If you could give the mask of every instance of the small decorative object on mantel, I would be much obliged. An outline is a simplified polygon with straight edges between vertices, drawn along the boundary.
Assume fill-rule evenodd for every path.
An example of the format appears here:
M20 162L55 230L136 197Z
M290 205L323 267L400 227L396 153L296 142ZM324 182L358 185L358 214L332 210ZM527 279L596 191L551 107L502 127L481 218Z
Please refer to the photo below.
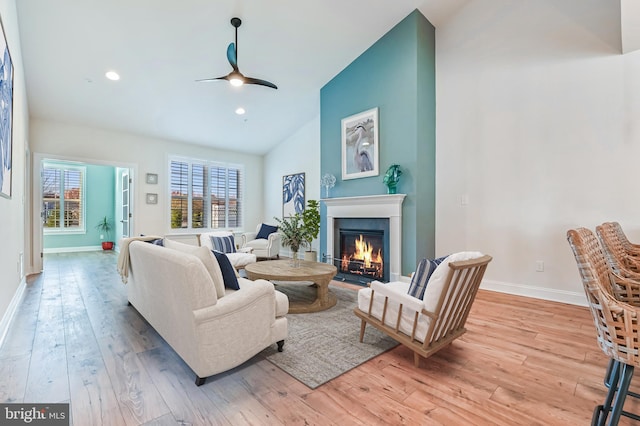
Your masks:
M322 177L321 181L321 185L326 188L325 189L325 198L329 198L329 189L334 187L336 182L336 177L331 174L327 173Z
M396 187L402 172L398 164L392 164L388 169L383 179L383 183L387 186L387 194L396 194Z

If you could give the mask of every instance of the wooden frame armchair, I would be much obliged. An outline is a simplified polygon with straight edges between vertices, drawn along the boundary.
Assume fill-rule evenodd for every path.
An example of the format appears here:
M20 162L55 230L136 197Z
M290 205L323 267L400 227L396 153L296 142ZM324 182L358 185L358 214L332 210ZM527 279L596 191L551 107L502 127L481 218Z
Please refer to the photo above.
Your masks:
M574 254L596 330L598 343L602 351L611 359L605 377L605 386L609 388L604 404L595 407L592 419L592 425L604 425L610 412L609 425L616 425L621 415L640 421L640 416L622 410L627 395L638 397L636 393L628 392L635 366L640 365L639 341L640 331L639 315L640 308L618 299L615 291L616 287L638 286L637 282L615 275L609 267L604 253L595 235L585 227L567 231L567 238Z
M360 342L364 342L365 326L369 324L406 346L414 352L414 363L417 368L421 357L427 358L446 346L466 332L465 324L488 263L492 260L491 256L475 252L463 252L449 256L450 261L445 260L434 272L426 287L424 301L407 294L409 283L400 281L385 284L375 281L371 283L371 287L359 290L358 305L354 310L355 315L361 319ZM473 258L465 257L457 257L464 260L456 260L456 255L473 253Z

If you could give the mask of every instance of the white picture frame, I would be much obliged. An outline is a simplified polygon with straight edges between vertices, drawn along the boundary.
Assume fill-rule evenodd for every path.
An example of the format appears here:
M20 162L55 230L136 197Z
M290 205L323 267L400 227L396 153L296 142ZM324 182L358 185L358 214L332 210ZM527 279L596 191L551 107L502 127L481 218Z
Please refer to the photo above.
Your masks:
M146 196L146 204L157 204L158 202L158 194L156 193L147 193Z
M158 174L148 173L146 175L146 183L149 184L157 184L158 182Z
M342 148L342 179L344 180L368 177L379 175L379 146L378 107L341 119Z

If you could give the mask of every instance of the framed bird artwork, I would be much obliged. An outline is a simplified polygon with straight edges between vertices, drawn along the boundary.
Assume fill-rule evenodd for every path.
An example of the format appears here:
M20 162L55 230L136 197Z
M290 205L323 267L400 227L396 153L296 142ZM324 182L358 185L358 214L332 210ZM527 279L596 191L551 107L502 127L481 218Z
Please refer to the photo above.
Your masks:
M378 108L375 108L347 117L341 120L342 137L342 178L343 180L376 176L379 174L378 166L379 162L378 113Z

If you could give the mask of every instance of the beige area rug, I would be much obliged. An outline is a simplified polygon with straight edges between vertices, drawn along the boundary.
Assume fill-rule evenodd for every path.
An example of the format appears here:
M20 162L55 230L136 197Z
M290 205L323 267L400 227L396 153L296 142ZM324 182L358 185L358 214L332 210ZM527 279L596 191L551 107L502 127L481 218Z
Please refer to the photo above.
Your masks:
M372 327L367 326L363 344L359 342L360 321L352 312L357 303L357 290L331 286L329 290L337 296L337 305L323 312L300 314L287 314L289 337L285 341L283 352L278 352L274 344L260 353L268 360L313 390L321 385L386 351L396 346L397 342ZM276 283L276 288L289 296L290 300L314 300L316 289L307 283Z

